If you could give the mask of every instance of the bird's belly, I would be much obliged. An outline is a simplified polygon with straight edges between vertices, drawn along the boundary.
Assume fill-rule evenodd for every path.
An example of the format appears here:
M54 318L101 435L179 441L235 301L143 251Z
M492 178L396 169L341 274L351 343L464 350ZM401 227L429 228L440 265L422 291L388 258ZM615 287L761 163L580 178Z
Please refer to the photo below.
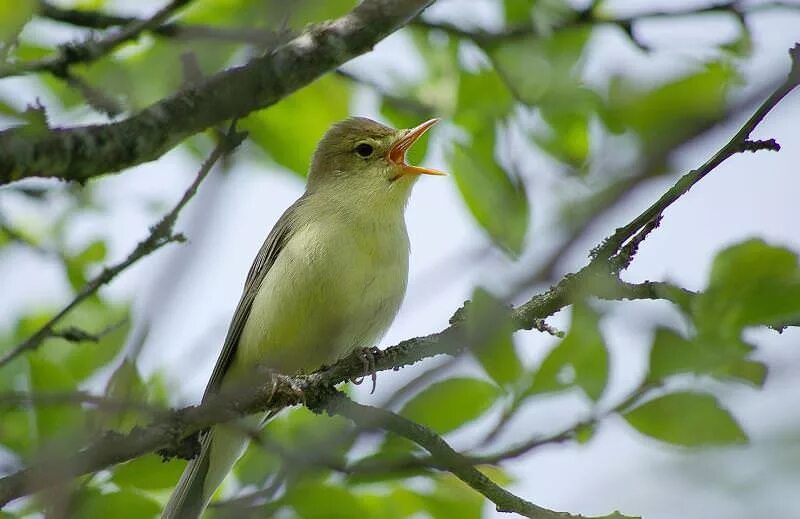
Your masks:
M262 283L241 336L236 359L244 365L263 364L287 374L313 370L324 364L331 363L354 348L373 345L383 334L397 313L405 291L407 275L407 243L403 232L400 240L383 239L371 240L365 246L365 237L344 230L333 232L309 226L292 237L281 252Z

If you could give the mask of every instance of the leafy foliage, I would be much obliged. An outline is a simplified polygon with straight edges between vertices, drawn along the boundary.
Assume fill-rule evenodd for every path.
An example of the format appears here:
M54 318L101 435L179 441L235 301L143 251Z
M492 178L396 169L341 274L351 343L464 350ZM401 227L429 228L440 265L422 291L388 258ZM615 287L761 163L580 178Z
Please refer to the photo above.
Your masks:
M720 445L746 442L746 436L734 419L711 395L687 392L667 394L647 402L625 413L625 418L631 425L644 434L674 444L688 446Z

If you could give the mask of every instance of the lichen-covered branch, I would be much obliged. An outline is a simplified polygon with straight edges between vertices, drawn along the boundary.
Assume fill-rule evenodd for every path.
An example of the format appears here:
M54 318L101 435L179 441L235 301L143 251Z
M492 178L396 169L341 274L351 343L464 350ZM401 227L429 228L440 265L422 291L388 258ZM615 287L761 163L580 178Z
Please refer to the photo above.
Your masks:
M365 0L343 17L311 26L298 36L263 56L255 58L244 65L220 72L123 120L107 124L37 130L25 127L13 128L0 133L0 185L29 177L52 177L67 180L83 181L157 158L187 137L228 119L239 117L269 106L351 59L370 50L373 46L417 15L435 0Z
M322 368L308 375L289 377L272 374L258 378L256 382L242 384L242 389L213 398L202 404L168 412L148 426L135 429L127 435L112 433L77 453L60 458L52 458L0 479L0 507L11 500L65 481L83 474L94 472L154 451L182 452L181 441L212 425L264 410L275 410L312 401L319 402L336 384L367 375L371 368L364 363L362 351L355 351L331 366ZM435 334L410 339L380 351L374 351L374 371L395 370L433 356L444 354L456 355L466 350L467 344L457 312L448 328ZM536 319L547 317L573 301L573 297L586 297L586 292L574 292L565 284L559 284L514 311L515 322L518 329L533 327ZM621 283L615 287L617 298L657 298L659 284L641 286ZM603 296L611 297L609 286L603 286Z

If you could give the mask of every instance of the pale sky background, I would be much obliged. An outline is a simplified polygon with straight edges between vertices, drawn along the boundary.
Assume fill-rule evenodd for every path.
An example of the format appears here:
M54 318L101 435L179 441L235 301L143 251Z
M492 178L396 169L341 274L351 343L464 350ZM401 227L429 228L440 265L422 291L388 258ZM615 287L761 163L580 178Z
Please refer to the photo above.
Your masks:
M671 448L635 433L621 420L607 420L589 444L550 446L507 465L517 479L512 490L533 502L554 509L591 515L617 510L649 519L701 519L800 518L800 351L796 329L780 335L760 331L751 337L762 346L758 356L770 365L770 376L763 391L714 384L714 392L727 404L752 439L751 446L698 451ZM227 175L212 174L178 223L191 240L183 246L172 245L140 262L104 292L115 298L134 299L137 317L148 316L153 325L138 364L145 374L161 371L170 379L177 404L197 401L213 365L252 258L280 213L303 191L302 180L287 172L266 170L263 164L239 160ZM754 138L777 138L781 152L735 155L668 210L661 227L648 238L625 277L629 281L670 280L695 290L703 287L713 255L722 247L756 235L800 252L798 213L800 146L800 92L793 93L757 129ZM481 260L473 254L487 243L461 201L452 178L424 178L417 186L406 215L413 248L409 289L402 311L381 344L387 345L444 328L450 315L469 295L476 284L496 285L507 265L494 253ZM98 235L111 238L110 262L124 257L156 218L147 202L174 203L194 176L197 164L182 151L172 151L158 161L94 182L108 213L84 215L70 230L69 243L81 244ZM653 82L709 57L708 45L733 37L735 26L728 17L708 17L647 22L637 26L637 35L656 50L645 56L611 28L598 31L590 47L586 80L600 83L617 71ZM612 354L612 385L604 401L611 403L639 380L654 323L684 326L672 306L658 302L602 304L609 312L602 325ZM66 303L70 295L58 268L32 253L19 248L0 257L0 326L8 326L23 308ZM655 200L682 173L701 164L737 130L749 112L684 149L676 158L673 175L643 185L622 206L594 225L590 235L558 269L564 273L583 266L589 248ZM746 67L747 84L759 85L782 76L789 65L786 51L800 36L800 13L771 11L751 17L756 57ZM540 156L521 150L533 199L533 225L525 260L533 263L552 247L553 194L582 187L549 170L550 164ZM502 441L560 429L587 411L580 398L571 395L544 398L511 424ZM394 35L348 67L380 78L395 74L412 75L420 72L404 35ZM483 1L441 0L428 13L433 18L458 16L477 26L492 28L500 19ZM708 2L623 0L607 2L610 10L621 15L645 10L704 4ZM15 222L41 221L43 215L16 197L0 189L0 209ZM519 352L529 363L541 358L554 340L530 331L516 334ZM371 397L362 386L355 393L361 402L377 402L414 371L379 374L377 395ZM20 106L33 101L36 94L25 80L0 80L0 93L14 95ZM426 165L446 170L440 147L449 132L446 123L436 132ZM352 113L379 118L374 95L361 90L352 104ZM466 447L480 425L454 435L454 444ZM157 2L141 2L129 11L145 13ZM552 322L564 326L569 316L562 312ZM179 268L163 274L170 264Z

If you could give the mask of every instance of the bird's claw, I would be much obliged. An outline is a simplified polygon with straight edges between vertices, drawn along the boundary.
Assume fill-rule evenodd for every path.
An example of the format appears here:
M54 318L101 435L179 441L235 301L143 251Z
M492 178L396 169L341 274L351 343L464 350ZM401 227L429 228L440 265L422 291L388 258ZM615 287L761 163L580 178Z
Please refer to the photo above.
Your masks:
M380 352L379 348L372 346L374 347L362 348L359 354L363 363L364 369L364 373L369 375L372 383L370 394L374 394L376 387L377 378L376 369L376 357ZM351 379L354 384L359 385L363 382L364 376Z

